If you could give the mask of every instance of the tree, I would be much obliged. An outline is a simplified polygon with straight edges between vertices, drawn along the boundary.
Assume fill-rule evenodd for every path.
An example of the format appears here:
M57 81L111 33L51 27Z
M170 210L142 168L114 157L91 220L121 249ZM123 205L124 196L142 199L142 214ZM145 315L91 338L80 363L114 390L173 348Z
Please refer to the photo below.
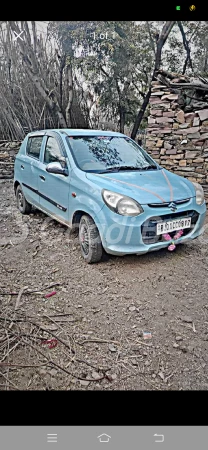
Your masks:
M148 91L144 99L143 103L135 121L132 131L131 136L132 139L135 139L139 127L150 98L151 94L151 83L155 78L156 74L160 67L161 61L162 50L165 43L175 23L174 21L169 21L164 24L164 25L160 34L158 33L156 44L155 59L155 63L152 76L150 82Z

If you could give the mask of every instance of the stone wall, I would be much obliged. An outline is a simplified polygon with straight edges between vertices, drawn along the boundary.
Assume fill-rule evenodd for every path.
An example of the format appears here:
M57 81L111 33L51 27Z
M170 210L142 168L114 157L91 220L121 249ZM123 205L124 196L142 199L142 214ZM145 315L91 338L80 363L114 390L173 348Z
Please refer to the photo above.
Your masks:
M0 179L9 179L13 178L14 167L14 163L15 157L20 147L21 143L20 141L14 141L10 142L1 140L0 143Z
M185 177L192 181L200 183L204 189L207 202L208 200L208 176L207 172L208 166L208 108L186 113L180 108L179 103L178 94L172 93L170 89L163 85L158 81L152 81L152 93L150 99L150 115L148 119L148 125L146 139L146 150L161 166L177 174Z

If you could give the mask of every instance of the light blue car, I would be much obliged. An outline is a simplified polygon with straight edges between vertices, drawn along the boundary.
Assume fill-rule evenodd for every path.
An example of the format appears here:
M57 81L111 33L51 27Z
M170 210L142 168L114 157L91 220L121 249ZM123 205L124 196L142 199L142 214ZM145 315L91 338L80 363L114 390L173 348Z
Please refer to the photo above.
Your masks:
M23 141L15 160L14 187L18 207L22 214L28 214L33 206L65 225L78 231L82 255L87 263L92 263L100 261L104 251L114 255L141 254L167 247L172 243L182 243L197 237L202 233L206 212L203 189L200 185L169 172L161 167L134 141L121 133L97 130L65 129L56 129L31 132Z

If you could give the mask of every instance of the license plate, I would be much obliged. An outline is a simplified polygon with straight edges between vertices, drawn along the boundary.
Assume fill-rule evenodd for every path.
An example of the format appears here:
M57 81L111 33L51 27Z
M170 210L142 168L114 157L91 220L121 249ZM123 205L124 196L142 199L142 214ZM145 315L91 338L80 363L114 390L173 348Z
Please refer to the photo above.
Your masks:
M173 220L160 223L157 224L157 235L159 235L170 232L175 231L182 229L189 228L191 227L191 218L185 218L183 219Z

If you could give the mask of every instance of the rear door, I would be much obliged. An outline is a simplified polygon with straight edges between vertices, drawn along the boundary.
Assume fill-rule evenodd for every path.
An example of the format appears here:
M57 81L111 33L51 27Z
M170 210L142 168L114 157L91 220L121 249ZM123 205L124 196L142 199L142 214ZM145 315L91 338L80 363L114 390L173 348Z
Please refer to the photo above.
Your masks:
M20 180L26 199L31 203L37 206L39 205L38 180L38 173L40 161L40 157L44 134L38 135L29 136L27 142L25 155L22 156L19 162L20 166L21 180Z
M40 198L40 206L47 213L51 214L62 222L68 224L69 216L69 197L70 175L70 170L68 176L57 174L53 174L46 171L47 165L51 162L60 162L62 166L69 169L69 165L65 151L61 144L61 138L54 132L47 132L47 136L44 137L44 145L42 150L42 154L38 172L38 187Z

